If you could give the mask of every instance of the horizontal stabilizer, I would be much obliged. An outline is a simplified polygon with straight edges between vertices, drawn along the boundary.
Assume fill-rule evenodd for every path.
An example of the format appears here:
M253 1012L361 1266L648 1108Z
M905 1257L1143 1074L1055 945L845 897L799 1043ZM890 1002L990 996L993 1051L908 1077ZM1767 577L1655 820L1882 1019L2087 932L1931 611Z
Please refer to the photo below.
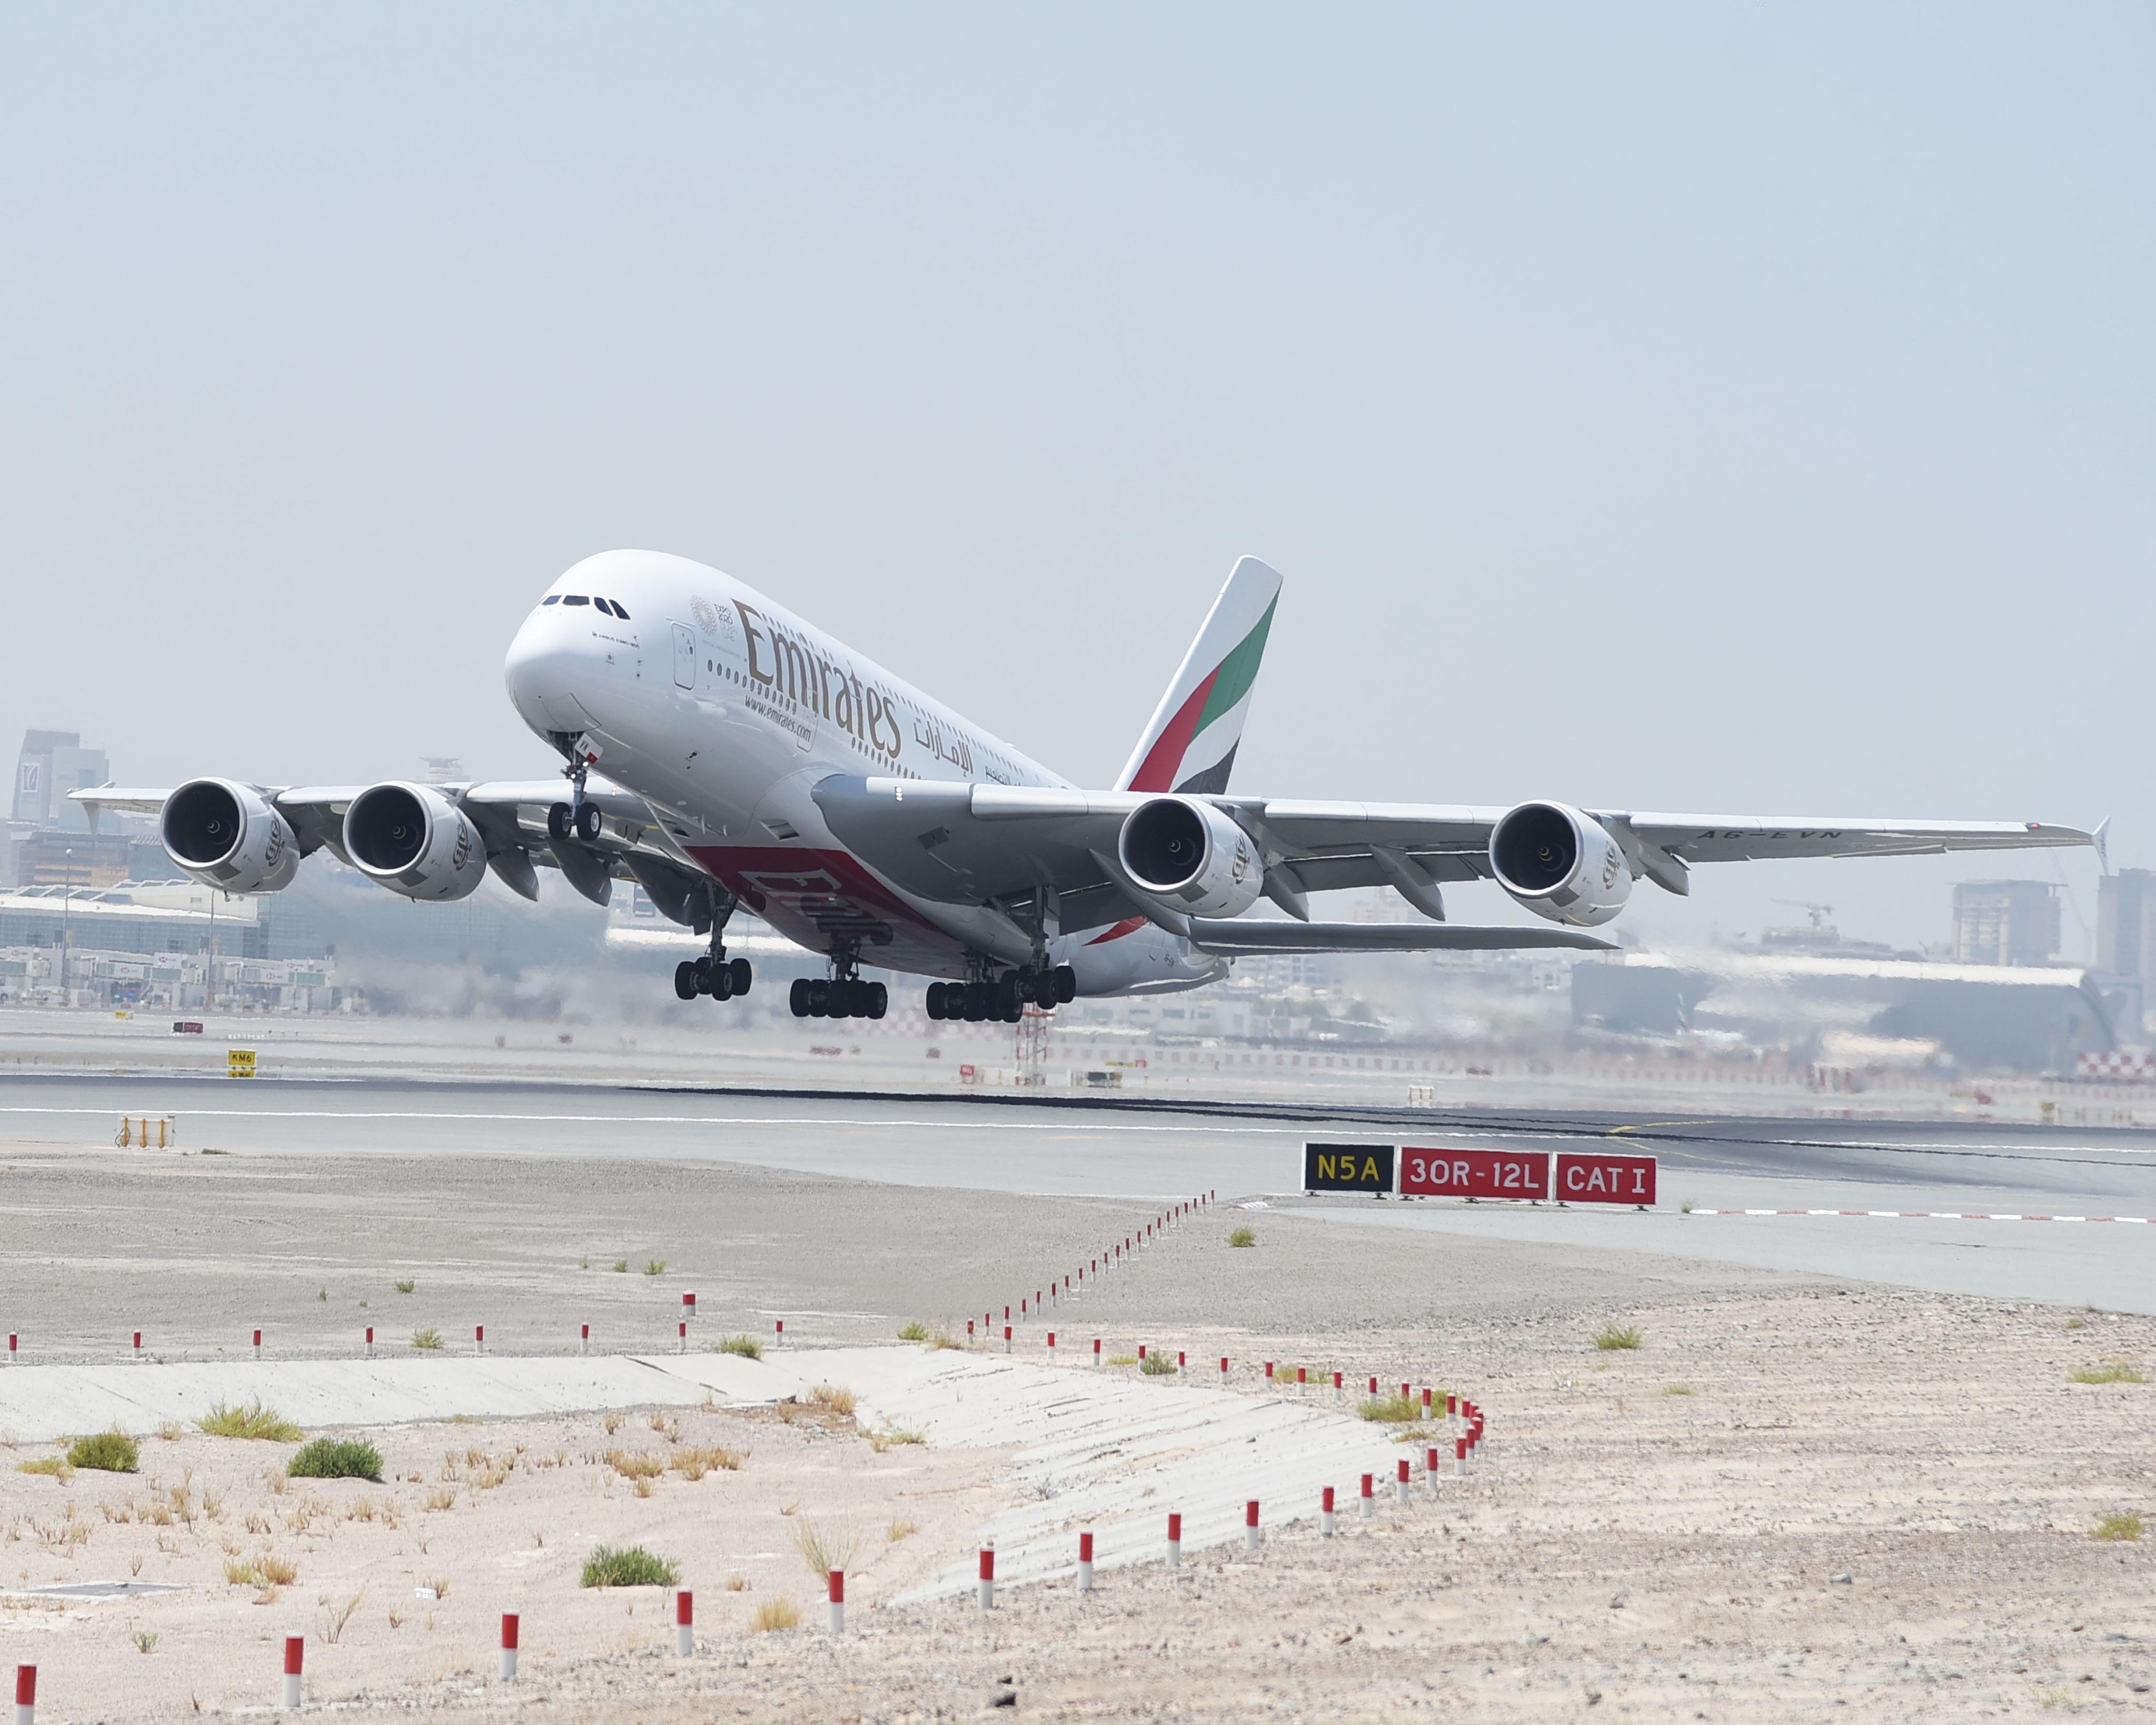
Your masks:
M1619 951L1612 943L1573 929L1462 925L1423 921L1412 922L1300 922L1266 918L1192 919L1189 927L1193 947L1222 956L1297 952L1397 952L1565 948L1590 951Z

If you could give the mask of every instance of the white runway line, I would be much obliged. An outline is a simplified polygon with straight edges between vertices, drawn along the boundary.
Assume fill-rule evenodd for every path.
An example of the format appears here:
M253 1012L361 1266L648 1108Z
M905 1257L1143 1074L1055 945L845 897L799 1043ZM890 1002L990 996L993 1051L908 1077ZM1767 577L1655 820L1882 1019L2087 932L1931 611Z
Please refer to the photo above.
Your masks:
M1679 1214L1697 1216L1809 1217L1851 1217L1910 1219L2089 1223L2111 1223L2150 1225L2151 1218L2126 1215L2088 1216L2048 1214L1931 1212L1819 1209L1715 1208L1697 1206Z
M234 1120L269 1119L629 1125L681 1125L737 1127L856 1127L879 1130L897 1127L937 1130L1091 1132L1110 1131L1289 1137L1299 1141L1305 1135L1301 1127L1177 1126L1130 1122L1104 1122L1094 1117L1063 1121L982 1121L856 1117L525 1113L462 1111L213 1109L189 1108L179 1111L194 1119ZM38 1115L111 1118L111 1109L0 1106L0 1115Z

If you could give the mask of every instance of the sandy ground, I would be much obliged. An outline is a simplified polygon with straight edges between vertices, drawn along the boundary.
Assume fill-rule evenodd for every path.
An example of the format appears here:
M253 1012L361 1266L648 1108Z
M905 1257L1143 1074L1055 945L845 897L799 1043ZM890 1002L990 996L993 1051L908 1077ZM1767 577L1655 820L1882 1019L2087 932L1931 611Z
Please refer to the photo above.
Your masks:
M0 1474L10 1582L172 1578L190 1591L86 1606L10 1598L0 1612L6 1658L38 1661L46 1720L150 1718L266 1705L276 1692L276 1636L306 1631L315 1695L403 1717L907 1719L973 1716L1011 1692L1020 1712L1058 1717L1374 1717L1416 1707L1491 1718L1571 1717L1592 1707L1644 1718L1953 1717L2051 1710L2156 1711L2156 1544L2092 1539L2100 1517L2156 1513L2156 1387L2068 1381L2115 1359L2156 1376L2156 1322L1603 1252L1337 1226L1279 1211L1219 1217L1151 1252L1081 1307L1065 1331L1231 1357L1254 1394L1259 1359L1457 1385L1492 1410L1488 1467L1327 1543L1306 1522L1275 1530L1261 1556L1116 1571L1084 1602L1063 1584L1013 1589L986 1624L969 1604L875 1607L908 1579L961 1557L1009 1481L996 1452L885 1449L848 1430L720 1411L683 1417L680 1445L745 1448L742 1469L665 1478L641 1499L603 1453L675 1447L634 1417L611 1435L596 1420L411 1428L382 1435L392 1485L270 1489L264 1448L196 1436L147 1440L141 1481ZM26 1330L106 1353L125 1309L154 1296L174 1345L208 1349L257 1320L305 1347L336 1348L368 1302L448 1327L481 1305L552 1335L603 1299L608 1324L670 1329L678 1275L693 1278L715 1328L791 1305L807 1342L866 1339L1000 1301L1133 1220L1126 1204L861 1185L729 1167L547 1163L287 1159L90 1164L60 1156L15 1158L0 1295ZM788 1536L802 1515L880 1532L897 1516L920 1527L865 1565L852 1635L747 1630L752 1603L818 1592ZM628 1536L752 1582L740 1599L697 1588L702 1650L675 1662L660 1594L593 1596L572 1585L587 1542ZM298 1565L275 1601L223 1579L227 1543ZM526 1613L526 1675L511 1692L493 1680L495 1614ZM194 1527L142 1522L151 1478L169 1495L193 1467ZM668 1256L666 1276L612 1275L600 1254ZM1597 1351L1589 1335L1612 1321L1644 1332L1638 1350ZM366 1587L335 1647L324 1624ZM1237 1219L1259 1229L1255 1250L1224 1245ZM449 1597L413 1597L439 1562ZM100 1504L132 1500L135 1520L107 1522Z

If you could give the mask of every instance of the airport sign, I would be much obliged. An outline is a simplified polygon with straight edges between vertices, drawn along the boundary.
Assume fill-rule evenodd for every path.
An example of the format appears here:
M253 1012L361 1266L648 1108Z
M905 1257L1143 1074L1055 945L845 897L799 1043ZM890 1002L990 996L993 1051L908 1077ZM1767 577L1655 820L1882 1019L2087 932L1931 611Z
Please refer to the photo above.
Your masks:
M1305 1143L1301 1187L1305 1192L1331 1191L1359 1192L1383 1197L1393 1192L1394 1182L1395 1147L1389 1145L1321 1142Z
M1409 1146L1400 1149L1400 1191L1403 1196L1438 1196L1482 1199L1546 1199L1551 1196L1549 1153L1502 1150L1427 1148Z

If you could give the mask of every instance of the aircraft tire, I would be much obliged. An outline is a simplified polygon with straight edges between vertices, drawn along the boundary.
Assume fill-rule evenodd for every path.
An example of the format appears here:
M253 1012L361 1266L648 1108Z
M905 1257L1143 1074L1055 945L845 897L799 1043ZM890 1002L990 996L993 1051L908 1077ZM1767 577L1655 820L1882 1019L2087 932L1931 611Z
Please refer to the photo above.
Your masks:
M726 968L732 974L732 995L737 999L750 993L753 977L752 968L749 961L742 957L731 960Z
M696 999L699 992L695 962L683 961L676 966L674 978L675 990L679 999L686 1001Z
M706 991L716 1000L723 1002L732 999L735 993L732 966L722 963L711 969L707 981Z
M977 1023L984 1021L987 1016L986 985L976 983L964 984L963 1018L966 1022Z
M1049 971L1035 978L1031 997L1033 1003L1044 1010L1051 1010L1060 1003L1060 993L1054 971Z
M574 824L575 836L587 843L594 842L600 835L602 813L595 804L586 803L578 808Z
M562 803L556 803L549 807L547 818L547 829L550 839L557 841L566 840L571 834L570 816L567 806Z
M789 987L789 1005L792 1014L797 1018L805 1018L809 1015L808 993L810 983L807 978L795 978Z
M887 986L880 982L869 984L869 1001L866 1016L873 1020L880 1020L886 1017L889 1003Z
M941 982L932 982L927 988L925 996L925 1009L927 1018L932 1021L942 1021L945 1017L946 984Z
M1068 1004L1075 999L1076 993L1076 978L1074 968L1067 964L1057 967L1053 973L1059 1004Z

